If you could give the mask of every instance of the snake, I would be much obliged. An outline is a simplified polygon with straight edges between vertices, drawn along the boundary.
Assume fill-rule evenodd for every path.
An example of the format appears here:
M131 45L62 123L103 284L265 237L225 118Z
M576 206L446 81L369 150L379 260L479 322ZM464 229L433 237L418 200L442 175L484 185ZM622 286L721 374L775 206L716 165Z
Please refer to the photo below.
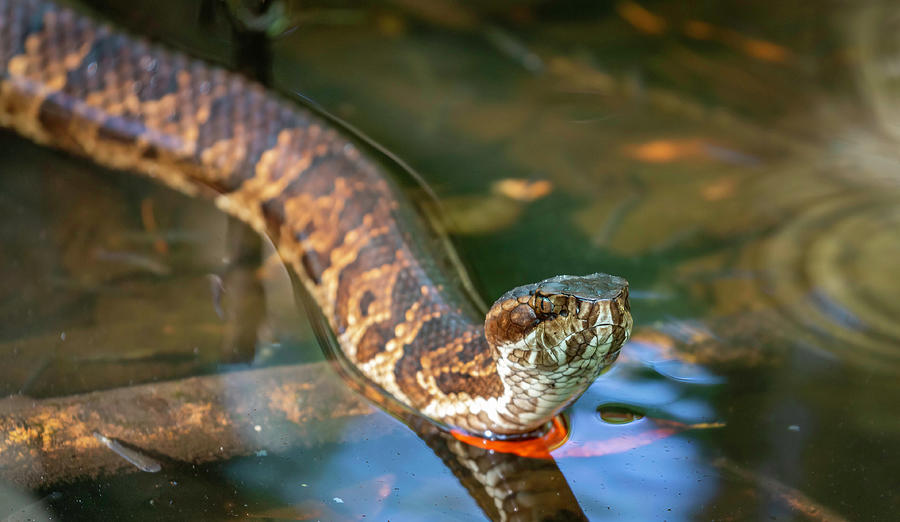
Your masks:
M382 160L320 113L234 73L130 35L69 8L42 0L0 0L0 124L39 144L84 157L102 166L143 174L190 196L211 198L217 207L270 238L285 263L320 310L348 366L382 395L442 427L488 438L514 438L539 432L615 361L632 328L627 280L613 275L556 276L505 292L485 313L461 288L461 275L447 271L449 253L433 239L433 227L409 199Z

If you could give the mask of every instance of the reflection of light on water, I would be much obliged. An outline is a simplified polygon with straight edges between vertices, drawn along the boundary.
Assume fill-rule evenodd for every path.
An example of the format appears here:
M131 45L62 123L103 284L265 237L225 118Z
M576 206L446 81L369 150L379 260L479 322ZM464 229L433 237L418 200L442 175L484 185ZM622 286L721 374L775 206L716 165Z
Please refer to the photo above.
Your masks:
M809 209L780 228L767 244L765 260L770 293L787 319L822 338L821 346L833 352L847 363L884 371L894 371L900 363L900 324L896 319L900 314L900 264L896 263L900 256L900 193L877 195L852 194L827 200Z
M656 363L652 366L655 371L668 378L674 380L694 384L703 384L707 385L722 384L725 382L724 378L717 375L700 365L677 360L669 360Z
M278 510L261 510L259 504L253 513L262 518L341 520L412 520L435 519L437 513L456 520L476 519L482 514L476 503L456 481L437 455L410 430L405 429L387 415L377 414L348 419L335 441L325 441L310 448L295 448L260 458L242 458L228 462L222 471L235 482L262 492Z
M717 420L711 403L692 396L697 387L688 383L670 380L637 364L624 364L616 367L593 385L571 410L570 440L561 451L568 449L572 458L558 458L557 462L584 510L591 519L620 518L626 520L655 520L685 518L699 506L714 498L720 485L716 478L718 474L702 451L703 445L696 441L697 431L688 430L686 425ZM677 419L680 424L657 419ZM653 492L646 496L638 492Z

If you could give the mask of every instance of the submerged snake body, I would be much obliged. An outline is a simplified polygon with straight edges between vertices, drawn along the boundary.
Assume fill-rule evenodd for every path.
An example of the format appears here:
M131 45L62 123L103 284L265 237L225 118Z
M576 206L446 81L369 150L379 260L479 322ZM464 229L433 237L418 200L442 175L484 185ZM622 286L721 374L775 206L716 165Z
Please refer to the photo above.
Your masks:
M579 394L616 356L631 329L625 281L615 277L558 278L515 290L497 301L484 324L471 305L443 280L436 263L420 245L424 225L401 204L401 195L381 166L317 116L236 75L119 33L72 11L41 0L0 0L0 123L40 143L82 155L106 166L143 172L187 194L212 196L219 207L268 235L320 307L350 364L388 395L437 422L479 434L513 434L534 431Z

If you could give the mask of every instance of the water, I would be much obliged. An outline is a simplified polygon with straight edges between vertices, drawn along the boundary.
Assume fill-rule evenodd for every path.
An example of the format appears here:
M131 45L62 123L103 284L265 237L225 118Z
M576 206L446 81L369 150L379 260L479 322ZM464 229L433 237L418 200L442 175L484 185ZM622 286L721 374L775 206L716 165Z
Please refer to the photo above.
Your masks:
M511 287L560 273L610 272L627 277L632 285L636 334L619 361L569 411L570 439L553 453L576 506L591 519L668 519L890 520L897 509L899 326L900 184L897 15L884 4L765 7L731 2L700 7L664 2L603 6L533 2L523 6L495 2L484 8L430 2L416 8L393 4L362 9L307 5L295 15L302 25L275 44L275 84L285 92L299 91L383 144L420 172L436 192L482 294L490 301ZM242 235L207 203L188 200L141 179L105 172L4 135L0 146L2 233L0 301L3 392L43 398L174 379L321 360L315 336L293 303L288 277L273 259L263 260L262 291L249 284L237 296L266 304L264 317L220 320L209 275L226 273L229 238ZM148 452L163 468L156 474L132 472L27 490L4 484L5 514L21 508L75 518L226 518L467 520L485 513L433 450L411 431L384 413L357 413L324 423L298 441L276 424L259 424L262 435L242 434L245 453L194 465ZM115 19L207 57L228 59L227 33L216 23L199 32L191 16L134 2ZM240 351L237 331L257 333L256 351ZM223 278L224 301L241 274Z

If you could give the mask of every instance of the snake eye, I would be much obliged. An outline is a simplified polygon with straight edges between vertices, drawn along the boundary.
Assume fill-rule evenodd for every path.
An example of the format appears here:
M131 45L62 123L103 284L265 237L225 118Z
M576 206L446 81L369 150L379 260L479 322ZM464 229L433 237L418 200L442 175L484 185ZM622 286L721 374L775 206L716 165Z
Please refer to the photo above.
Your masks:
M559 316L563 317L567 317L568 315L568 311L565 309L564 309L559 312Z
M547 297L542 295L535 294L533 299L532 306L536 313L541 314L549 314L553 312L553 304L551 300Z

